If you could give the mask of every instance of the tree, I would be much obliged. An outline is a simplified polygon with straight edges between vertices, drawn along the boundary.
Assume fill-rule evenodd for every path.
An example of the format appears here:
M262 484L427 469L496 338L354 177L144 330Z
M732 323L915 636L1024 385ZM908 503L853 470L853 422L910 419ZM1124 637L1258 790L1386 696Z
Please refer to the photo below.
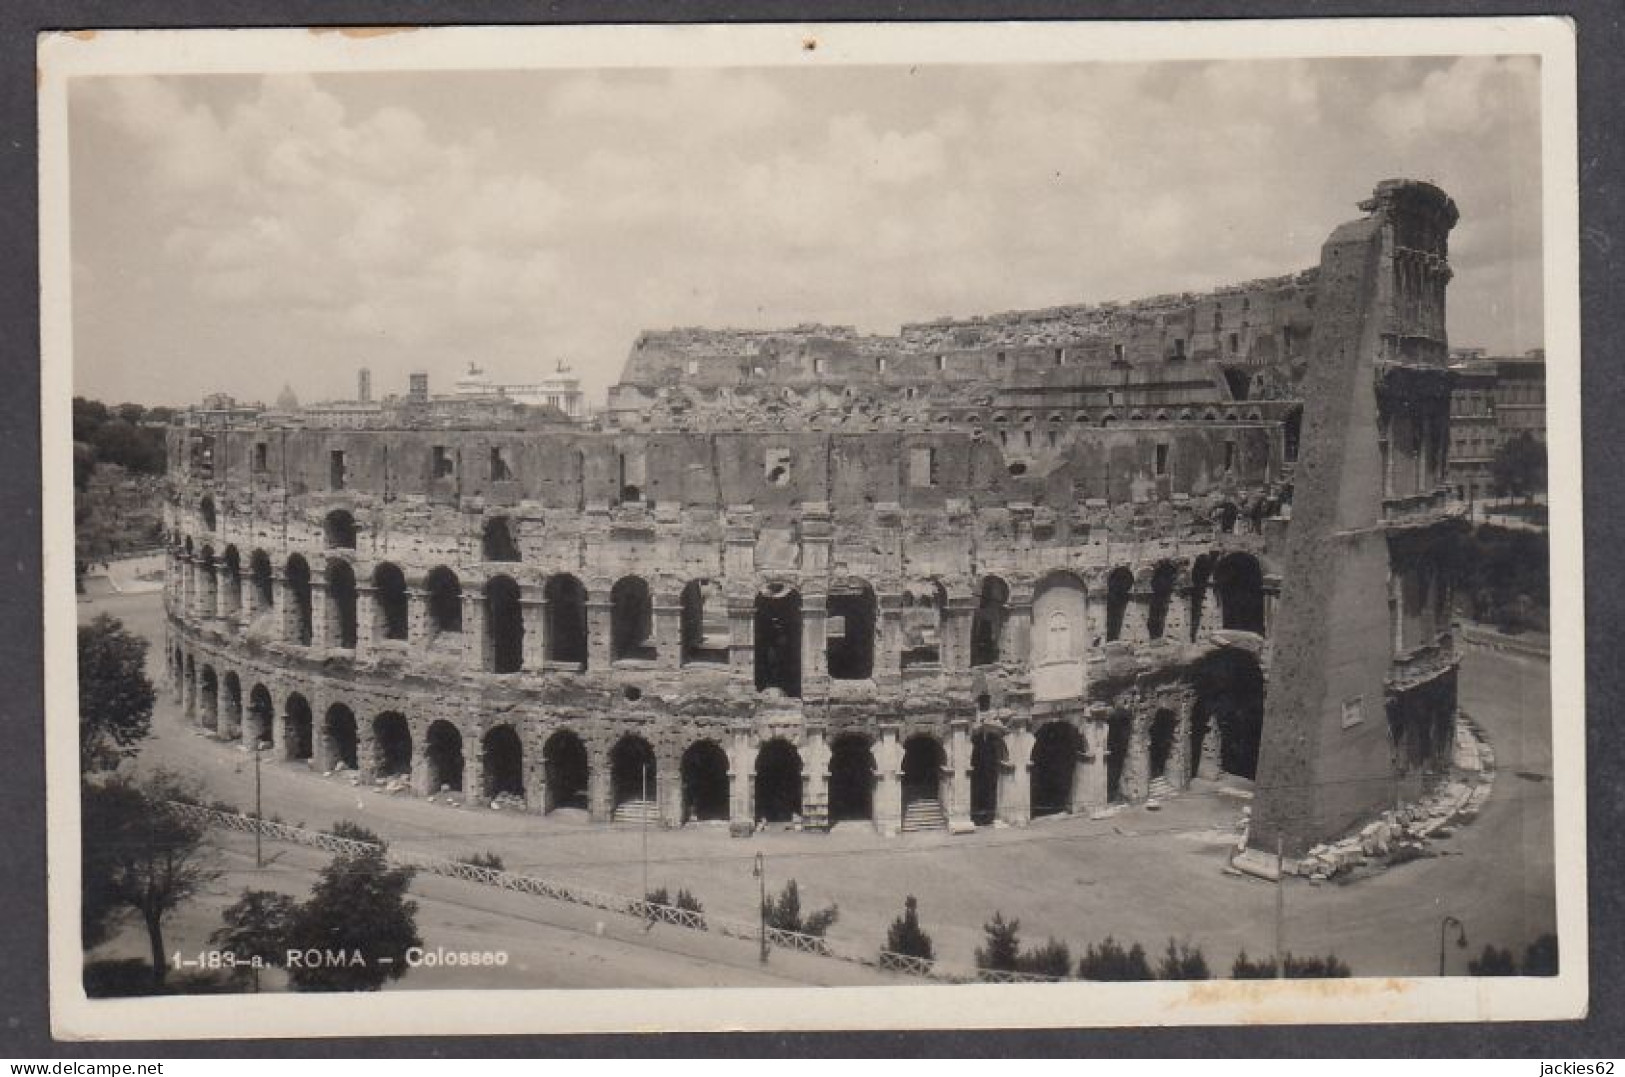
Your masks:
M377 991L387 979L398 979L406 973L405 951L423 945L416 926L417 904L404 896L415 873L411 867L389 865L383 844L370 844L367 848L337 854L320 873L310 898L298 908L287 931L288 949L320 954L320 960L302 961L289 972L294 989L305 991ZM353 824L339 824L347 829L341 836L364 842L356 833L369 833Z
M1279 977L1279 966L1273 957L1257 960L1250 959L1244 949L1237 957L1232 965L1231 978L1240 980L1261 979L1273 979Z
M1513 953L1507 949L1498 949L1490 945L1485 945L1479 957L1468 962L1469 974L1475 976L1517 976L1517 965Z
M1549 933L1541 936L1527 947L1523 959L1522 974L1526 976L1556 976L1559 970L1559 959L1558 940L1556 935Z
M219 876L204 842L204 826L179 817L169 806L173 801L195 799L195 790L173 774L159 770L139 785L124 776L82 785L81 859L82 883L82 927L87 948L104 938L124 911L137 913L146 929L151 952L153 983L162 989L168 964L163 939L163 921L170 913Z
M114 768L121 758L136 755L138 743L149 734L155 692L144 671L148 642L128 632L118 620L104 614L78 629L80 763L81 773Z
M1072 970L1072 960L1069 947L1066 943L1051 937L1043 945L1022 951L1017 960L1018 972L1061 979L1069 977Z
M1157 968L1157 978L1165 980L1203 980L1212 978L1212 974L1201 949L1170 938L1164 955Z
M281 967L284 963L292 926L300 904L294 898L276 891L245 889L240 899L222 913L223 926L210 934L210 945L236 955L240 962L231 971L240 979L253 973L257 984L257 970L247 962L257 959L264 967Z
M1284 978L1349 978L1352 974L1350 967L1334 955L1297 957L1289 952L1283 958L1282 974Z
M1137 943L1126 949L1112 937L1108 936L1098 946L1091 944L1079 964L1078 974L1081 979L1116 982L1150 980L1155 978L1143 947Z
M931 937L921 929L918 917L917 899L912 895L907 895L903 913L893 921L888 930L885 949L889 952L930 961L934 959L934 950Z
M1503 496L1527 498L1534 493L1544 489L1546 484L1546 449L1544 443L1525 432L1507 440L1498 448L1491 462L1492 479L1497 489Z
M779 930L822 938L838 918L838 906L833 904L804 917L801 912L799 889L796 880L790 879L777 899L767 899L763 904L763 912L768 926Z
M1019 919L1004 921L1001 911L996 911L992 920L984 924L985 946L977 949L975 955L976 964L978 968L996 971L1017 971L1020 957Z

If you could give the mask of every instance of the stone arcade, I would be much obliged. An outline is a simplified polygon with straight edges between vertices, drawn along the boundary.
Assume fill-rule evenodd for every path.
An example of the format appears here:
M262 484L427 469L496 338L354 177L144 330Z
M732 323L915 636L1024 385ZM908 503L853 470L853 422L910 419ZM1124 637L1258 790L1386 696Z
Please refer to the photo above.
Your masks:
M1256 778L1278 643L1277 607L1298 455L1301 387L1320 392L1343 357L1371 343L1369 327L1350 317L1337 237L1318 269L1200 294L907 326L894 338L813 325L780 332L676 330L641 337L598 424L437 417L405 406L373 428L334 430L286 416L258 423L177 425L170 439L169 671L189 716L223 738L265 743L286 758L541 812L580 808L602 821L801 820L810 828L866 819L884 831L1006 823L1170 795L1222 772ZM1388 787L1446 762L1455 688L1445 575L1374 560L1386 628L1361 637L1390 676L1364 689ZM1345 436L1383 454L1381 508L1411 520L1439 516L1447 413L1372 404ZM1443 278L1432 261L1388 259L1351 286L1395 303L1435 302L1442 339ZM1399 207L1444 198L1431 186L1389 181L1368 208L1377 228ZM1434 376L1388 378L1385 400L1434 399ZM1322 739L1289 763L1313 776L1315 751L1342 750ZM1312 429L1344 436L1311 404Z

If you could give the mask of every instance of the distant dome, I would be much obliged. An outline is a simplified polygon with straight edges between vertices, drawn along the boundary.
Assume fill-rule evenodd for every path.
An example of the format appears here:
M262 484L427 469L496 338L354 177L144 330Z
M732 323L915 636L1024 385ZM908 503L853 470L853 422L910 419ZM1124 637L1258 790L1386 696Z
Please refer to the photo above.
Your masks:
M286 382L276 400L276 405L279 410L289 411L298 409L299 405L298 397Z

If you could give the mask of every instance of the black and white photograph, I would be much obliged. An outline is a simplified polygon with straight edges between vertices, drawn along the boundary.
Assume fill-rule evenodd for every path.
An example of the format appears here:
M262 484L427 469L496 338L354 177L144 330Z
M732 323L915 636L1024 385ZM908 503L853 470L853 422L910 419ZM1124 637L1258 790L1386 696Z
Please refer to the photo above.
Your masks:
M1561 20L1530 18L1228 24L706 26L102 32L42 37L40 52L52 1017L58 1036L205 1037L485 1032L1507 1020L1579 1016L1587 1006L1573 31Z

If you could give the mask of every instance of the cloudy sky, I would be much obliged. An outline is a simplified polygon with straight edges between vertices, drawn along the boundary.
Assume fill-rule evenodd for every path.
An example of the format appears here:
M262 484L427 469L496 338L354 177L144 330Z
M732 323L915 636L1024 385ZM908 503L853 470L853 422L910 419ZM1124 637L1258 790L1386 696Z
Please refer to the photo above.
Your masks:
M1516 351L1541 345L1538 71L1533 59L1450 58L1180 63L276 76L99 77L76 80L70 94L75 391L112 401L183 403L215 390L269 401L286 381L306 400L353 395L355 368L370 365L377 392L404 391L407 371L422 366L442 389L472 360L502 380L524 380L569 360L595 396L612 382L639 330L684 325L771 327L815 320L892 333L904 321L1197 289L1315 265L1322 240L1384 176L1431 178L1455 196L1463 217L1452 239L1451 341Z

